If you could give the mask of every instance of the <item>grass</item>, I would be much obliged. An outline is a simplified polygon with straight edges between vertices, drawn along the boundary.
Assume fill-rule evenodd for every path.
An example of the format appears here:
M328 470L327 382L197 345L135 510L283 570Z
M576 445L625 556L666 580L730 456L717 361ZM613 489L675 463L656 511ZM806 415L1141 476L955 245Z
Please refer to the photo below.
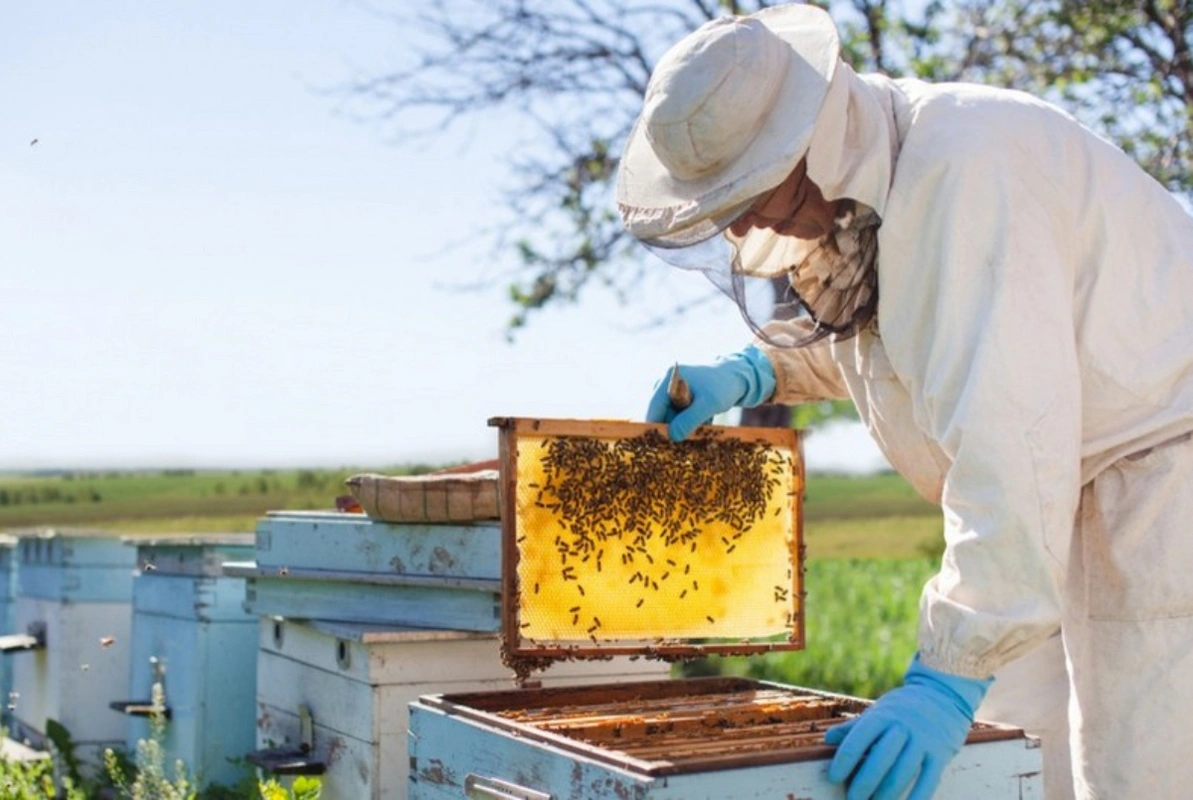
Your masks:
M937 513L937 507L921 498L903 478L891 471L872 475L858 476L814 473L808 476L805 497L806 519L811 520L826 518L834 519L931 516Z
M914 558L938 554L943 543L941 521L938 513L932 516L831 519L813 520L805 523L805 541L808 560L830 558Z

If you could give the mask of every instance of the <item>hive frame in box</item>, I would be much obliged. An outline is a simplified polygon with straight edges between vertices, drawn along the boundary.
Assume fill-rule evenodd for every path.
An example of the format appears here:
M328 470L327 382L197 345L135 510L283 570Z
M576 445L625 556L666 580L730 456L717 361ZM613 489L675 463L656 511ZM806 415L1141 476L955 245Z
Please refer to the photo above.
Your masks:
M625 439L652 433L666 439L665 425L616 421L594 421L496 417L488 422L499 429L500 500L502 507L502 627L506 659L513 665L547 662L558 659L599 658L614 655L638 655L670 661L712 655L745 655L803 648L805 643L803 570L804 550L802 523L802 500L805 477L799 431L793 429L704 426L695 433L693 439L724 437L786 450L790 453L790 480L796 489L791 492L791 534L787 545L792 597L799 609L788 620L787 641L749 639L708 641L668 638L604 640L605 644L598 643L594 636L592 646L583 643L551 644L521 636L518 525L518 437L529 435L545 437L586 437L600 439Z
M462 796L545 800L580 797L590 800L737 800L745 796L759 800L844 798L845 788L828 780L828 767L835 748L823 744L823 730L864 710L870 701L825 692L739 678L694 678L605 686L424 696L410 706L410 799L445 800ZM976 722L963 748L945 768L935 797L945 800L1038 800L1044 796L1040 744L1016 728Z
M742 678L710 677L633 682L595 687L559 687L423 696L421 705L533 742L648 778L728 769L829 759L837 749L822 742L824 731L863 712L873 701L830 692ZM779 720L734 720L728 697L739 696L747 701L760 692L776 695L759 701L756 716L779 715L778 706L785 703L798 714L796 725L807 729L798 733L775 734ZM685 714L706 718L691 720L688 752L682 743L671 742L666 756L633 755L631 745L666 736L671 725L681 730ZM1021 728L976 721L968 733L966 745L1026 738ZM728 737L734 730L763 735L759 743ZM587 740L576 731L591 731L602 728L604 744ZM517 712L541 712L538 722L517 719ZM570 712L582 719L571 728L561 720ZM583 721L587 704L599 705L591 713L591 722ZM636 733L616 729L622 724L635 729ZM709 744L714 748L696 748L692 744Z

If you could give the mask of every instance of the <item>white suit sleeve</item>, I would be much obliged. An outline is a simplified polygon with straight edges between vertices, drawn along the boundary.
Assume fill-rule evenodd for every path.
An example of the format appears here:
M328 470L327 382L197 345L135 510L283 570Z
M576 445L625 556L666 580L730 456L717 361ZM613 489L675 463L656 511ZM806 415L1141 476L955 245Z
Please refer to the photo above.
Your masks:
M776 387L770 402L794 405L802 403L848 398L849 394L838 364L832 359L830 342L826 339L812 345L801 347L783 346L808 337L812 332L811 322L804 318L769 322L762 330L766 338L760 338L753 343L767 355L775 374Z
M946 546L940 571L925 588L921 600L919 645L923 662L933 668L970 677L985 677L1055 631L1060 623L1060 584L1078 501L1081 428L1081 394L1074 319L1074 276L1064 238L1079 235L1057 209L1065 207L1041 165L1032 163L1009 139L990 133L987 119L983 131L937 128L933 141L907 139L887 208L880 254L880 331L894 369L911 393L915 421L950 459L942 497Z

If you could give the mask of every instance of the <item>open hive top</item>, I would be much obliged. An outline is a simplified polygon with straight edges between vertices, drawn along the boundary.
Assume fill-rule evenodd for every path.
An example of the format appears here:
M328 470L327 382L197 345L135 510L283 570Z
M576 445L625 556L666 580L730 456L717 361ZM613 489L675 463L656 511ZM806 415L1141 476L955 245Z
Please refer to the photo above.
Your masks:
M813 690L737 678L699 678L660 681L424 696L419 702L518 736L642 775L659 776L832 757L835 748L823 743L824 731L864 711L870 701ZM967 743L1024 737L1021 729L978 722L971 727Z
M584 687L559 687L513 692L469 693L423 698L422 702L511 731L524 738L541 741L639 774L656 776L824 757L833 750L823 743L824 730L857 714L867 705L863 700L735 678L703 678Z
M490 421L501 430L504 635L507 660L517 661L633 654L675 659L711 654L741 654L803 647L801 507L804 477L796 430L705 427L684 443L669 442L663 426L636 423L503 418Z

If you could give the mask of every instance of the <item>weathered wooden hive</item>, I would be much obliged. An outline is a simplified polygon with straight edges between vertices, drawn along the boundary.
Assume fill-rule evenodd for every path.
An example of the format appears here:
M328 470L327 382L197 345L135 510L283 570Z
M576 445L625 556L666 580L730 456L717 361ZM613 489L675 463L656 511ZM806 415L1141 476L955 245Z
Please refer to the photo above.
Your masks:
M255 748L255 715L258 618L244 610L244 580L223 574L223 562L252 557L252 534L204 534L158 538L135 537L124 539L126 547L134 549L137 569L133 583L133 613L130 643L130 669L120 697L108 705L125 716L126 746L134 754L138 740L150 737L150 714L163 714L168 722L162 743L167 765L181 759L200 787L235 785L249 774L243 758ZM154 684L160 685L160 696L154 696Z
M803 554L801 520L804 475L797 431L706 427L684 443L669 443L661 426L560 420L496 419L501 435L504 656L515 667L619 654L671 660L710 654L744 654L803 648L804 642ZM845 790L826 781L832 749L823 744L823 731L859 713L867 701L805 689L742 679L686 679L563 688L533 688L428 694L410 706L410 799L423 800L451 797L642 800L842 798ZM945 776L937 798L1025 798L1042 796L1039 746L1017 729L979 724Z
M8 702L10 736L40 749L47 749L47 725L50 719L62 725L73 739L76 754L85 764L99 765L104 747L123 748L125 741L124 720L111 713L107 704L124 696L127 690L135 553L110 534L91 530L42 529L16 532L17 590L14 602L13 627L0 641L0 649L6 653L6 666L12 670L12 693Z

